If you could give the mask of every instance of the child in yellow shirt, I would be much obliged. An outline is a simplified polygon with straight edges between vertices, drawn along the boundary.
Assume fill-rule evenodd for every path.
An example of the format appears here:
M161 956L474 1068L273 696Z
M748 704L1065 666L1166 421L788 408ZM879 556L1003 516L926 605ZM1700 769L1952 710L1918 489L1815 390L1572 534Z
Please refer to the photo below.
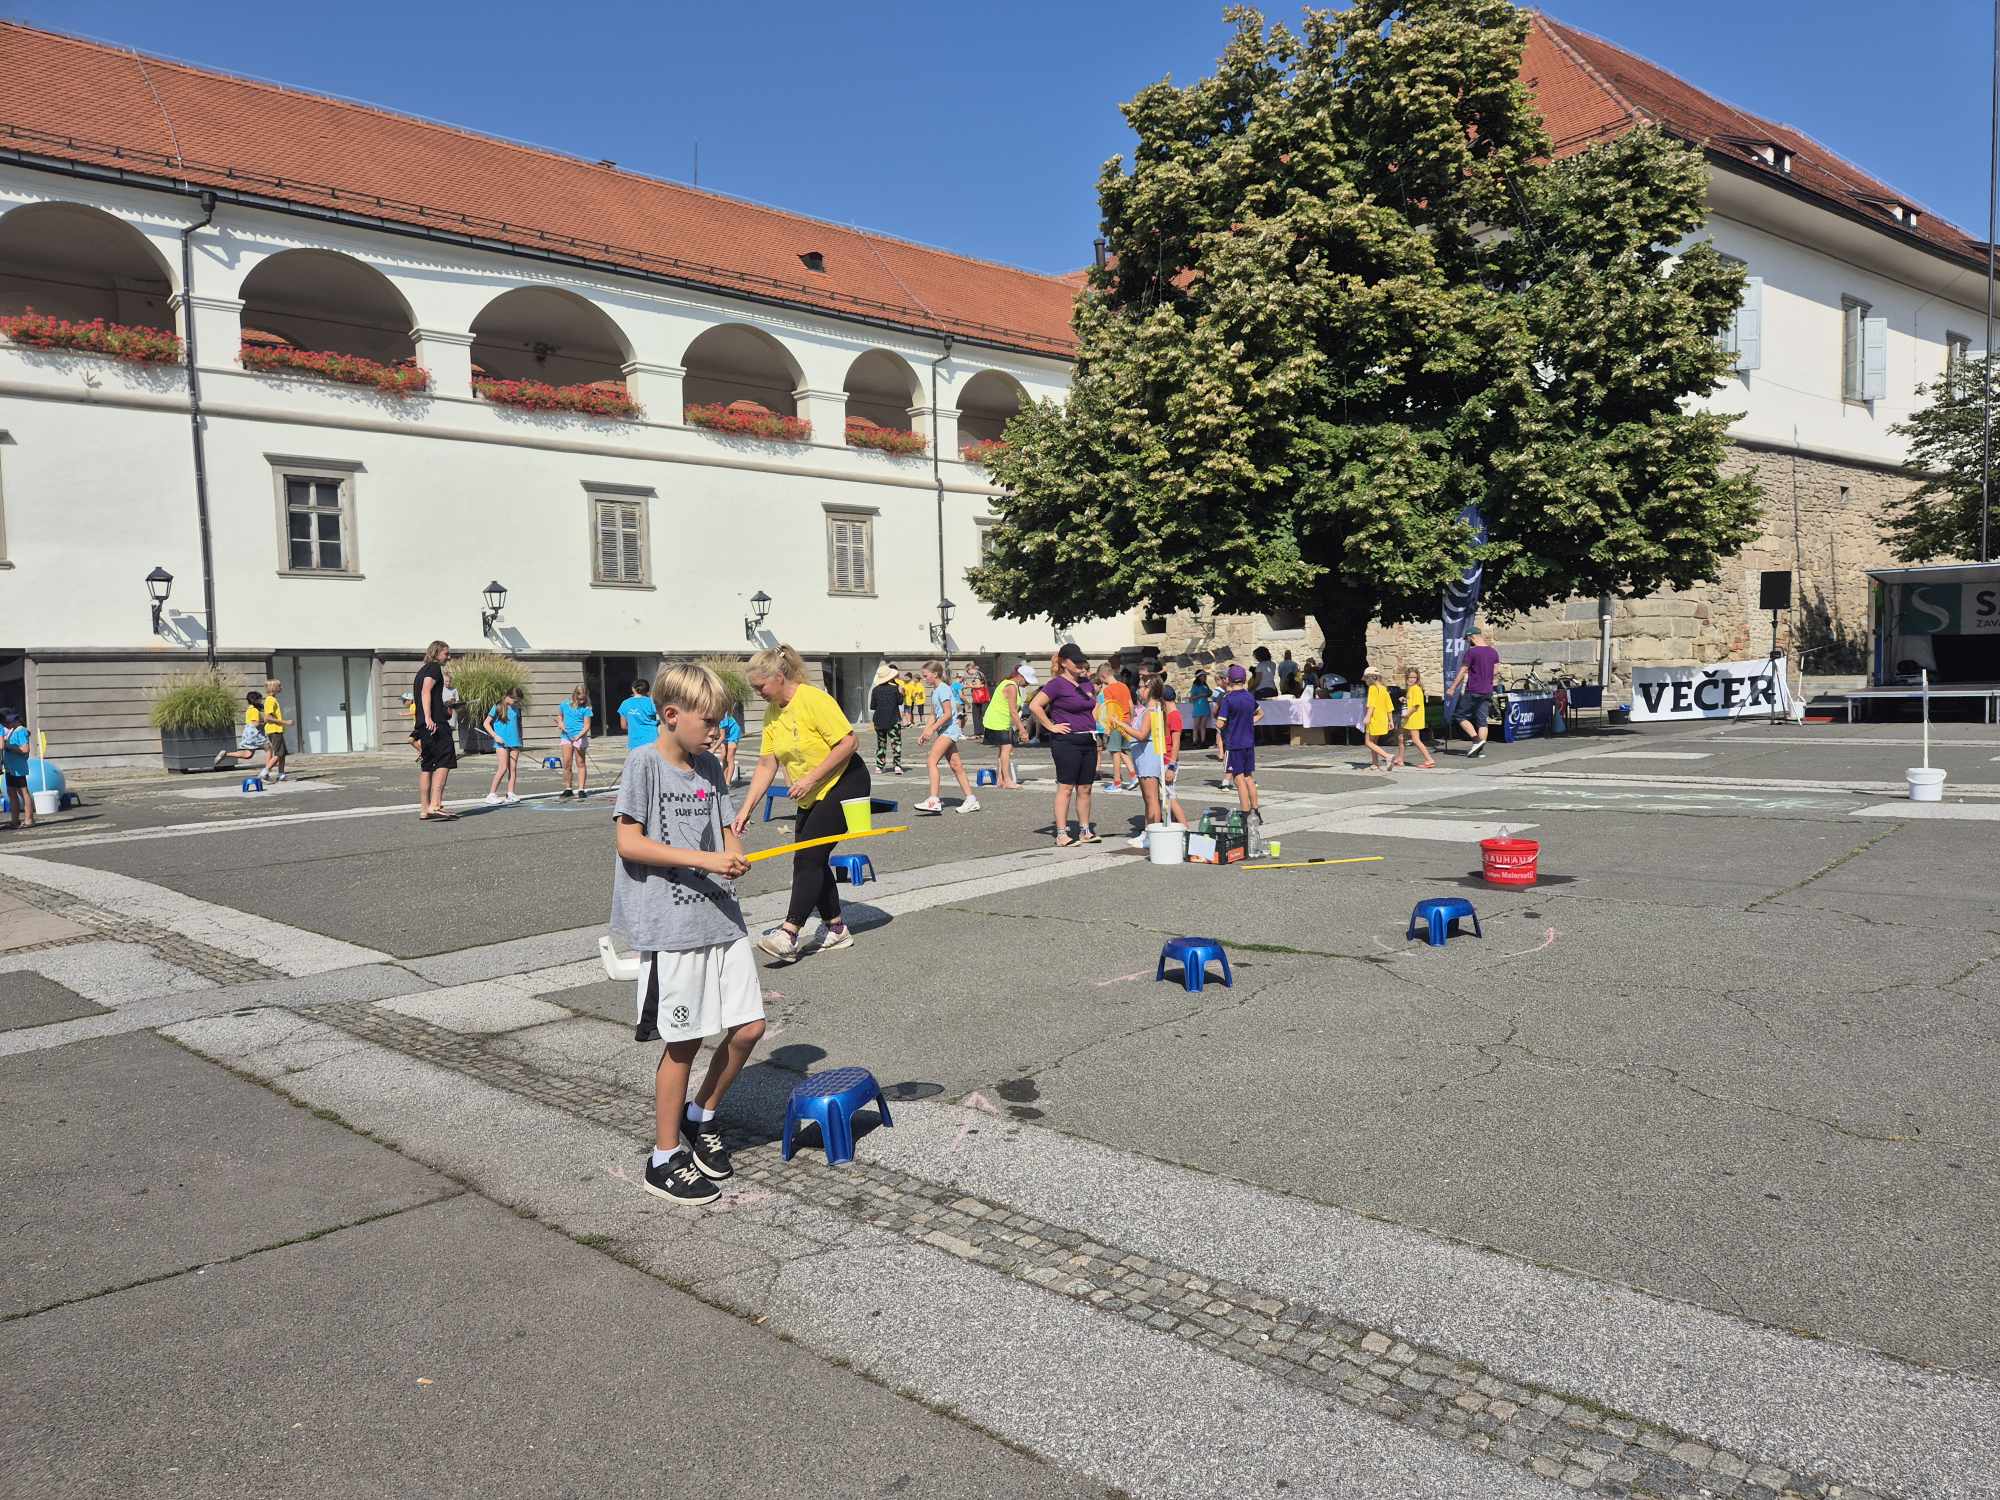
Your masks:
M1412 744L1423 757L1422 768L1436 769L1436 763L1421 733L1426 727L1426 698L1419 670L1411 666L1404 671L1405 688L1400 727L1400 737L1394 765L1401 768L1405 763L1404 753Z
M1392 701L1383 681L1380 669L1370 666L1363 673L1367 687L1364 741L1370 756L1369 770L1389 770L1393 763L1390 753L1377 739L1392 735L1394 711Z
M287 727L279 699L281 684L278 679L266 679L262 706L262 725L266 738L266 778L278 782L286 779L286 764L288 753L286 734Z

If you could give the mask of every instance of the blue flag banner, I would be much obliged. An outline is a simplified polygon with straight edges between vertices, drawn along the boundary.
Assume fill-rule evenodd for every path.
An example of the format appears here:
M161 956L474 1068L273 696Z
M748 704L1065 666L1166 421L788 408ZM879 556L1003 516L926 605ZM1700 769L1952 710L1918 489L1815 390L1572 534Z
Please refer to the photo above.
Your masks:
M1466 648L1466 632L1476 619L1484 565L1476 559L1468 566L1461 579L1446 588L1442 594L1443 676L1439 692L1448 693L1462 661ZM1476 505L1468 505L1460 517L1471 528L1475 544L1484 544L1487 534L1482 514Z

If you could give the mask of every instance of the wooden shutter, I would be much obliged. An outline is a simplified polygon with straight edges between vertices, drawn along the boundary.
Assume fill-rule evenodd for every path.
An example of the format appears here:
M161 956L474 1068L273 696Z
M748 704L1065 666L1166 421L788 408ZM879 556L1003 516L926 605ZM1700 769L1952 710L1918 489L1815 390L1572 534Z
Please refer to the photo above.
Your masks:
M829 516L829 591L837 593L872 593L872 580L870 576L869 539L870 521L866 518Z
M643 518L641 501L597 500L596 505L596 566L599 581L616 583L641 583L646 582L643 549Z
M1861 399L1870 401L1881 400L1886 397L1887 375L1887 354L1886 350L1887 318L1864 318L1862 322L1862 372Z
M1738 371L1752 371L1759 368L1761 360L1761 309L1763 278L1749 277L1746 282L1741 304L1736 315L1733 344L1736 357L1734 367Z

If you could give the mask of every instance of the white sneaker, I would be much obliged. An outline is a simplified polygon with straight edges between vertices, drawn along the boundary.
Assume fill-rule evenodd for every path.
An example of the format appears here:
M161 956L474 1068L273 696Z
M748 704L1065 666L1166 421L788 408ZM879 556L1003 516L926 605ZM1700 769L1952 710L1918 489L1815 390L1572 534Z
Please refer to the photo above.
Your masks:
M976 796L969 796L962 801L957 810L961 814L974 812L980 809L980 804Z
M802 948L796 935L779 926L769 930L756 940L756 946L768 955L781 960L795 960L802 956Z
M834 951L854 947L854 940L850 929L843 925L838 931L823 922L805 947L806 952L817 953Z
M929 813L942 813L943 809L942 802L938 798L932 797L914 804L914 811Z
M1129 847L1134 849L1143 850L1147 847L1147 835L1141 834L1130 838L1127 842Z
M499 794L495 793L488 793L484 799L484 803L490 806L501 805L507 800Z

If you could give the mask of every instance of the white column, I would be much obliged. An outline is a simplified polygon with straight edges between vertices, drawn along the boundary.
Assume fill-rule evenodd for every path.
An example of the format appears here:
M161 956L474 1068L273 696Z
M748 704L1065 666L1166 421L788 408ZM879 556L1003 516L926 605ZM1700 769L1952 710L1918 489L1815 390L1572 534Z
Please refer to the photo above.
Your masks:
M472 397L471 350L473 335L467 331L418 327L411 330L417 364L429 372L431 393L438 396L468 398Z
M813 443L839 446L845 443L846 394L844 390L828 390L802 387L794 392L798 417L811 422Z
M959 411L955 408L918 406L908 409L913 429L925 433L939 457L948 460L956 460L958 456L958 425Z
M242 299L175 292L169 302L176 315L178 330L184 342L189 338L191 322L197 355L203 368L234 367L237 363L242 333L241 313L245 304Z
M684 426L684 384L686 371L683 367L635 361L626 362L622 367L629 395L643 408L645 421Z

